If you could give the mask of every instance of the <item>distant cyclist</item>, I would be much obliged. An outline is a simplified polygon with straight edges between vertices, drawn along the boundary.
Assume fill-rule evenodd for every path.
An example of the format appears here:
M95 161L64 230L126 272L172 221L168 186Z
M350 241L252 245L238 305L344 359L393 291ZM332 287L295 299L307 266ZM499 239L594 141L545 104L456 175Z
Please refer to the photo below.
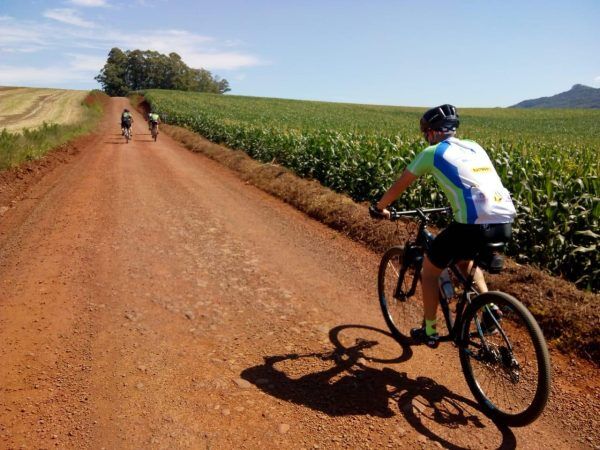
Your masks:
M455 106L445 104L426 111L420 121L420 129L430 146L417 155L398 179L372 208L374 213L386 218L390 218L390 213L386 208L407 189L416 178L425 174L432 174L445 194L452 208L454 221L436 236L431 249L424 262L421 282L423 291L424 317L422 327L411 329L411 337L416 341L436 348L439 338L436 328L436 320L438 305L438 280L442 271L454 260L461 260L460 266L463 273L468 271L477 252L486 242L505 242L510 239L512 232L511 224L516 214L509 192L504 187L486 151L474 141L459 139L455 137L459 122L459 117ZM488 291L481 269L477 269L474 280L480 293Z
M159 114L155 113L156 112L152 112L148 114L149 128L151 131L153 127L156 126L156 131L158 134L158 124L160 123L160 119Z
M127 108L125 108L122 113L121 118L121 125L122 135L126 134L125 133L125 129L130 129L132 125L133 121L133 117Z

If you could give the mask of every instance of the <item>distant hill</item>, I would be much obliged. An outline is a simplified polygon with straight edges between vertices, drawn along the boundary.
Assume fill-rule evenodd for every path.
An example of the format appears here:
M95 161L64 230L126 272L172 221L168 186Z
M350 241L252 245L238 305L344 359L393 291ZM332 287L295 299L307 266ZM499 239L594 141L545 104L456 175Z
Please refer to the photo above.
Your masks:
M543 97L536 99L526 100L514 105L510 108L592 108L596 109L600 108L600 88L597 89L579 84L575 84L569 91L564 92L548 97Z

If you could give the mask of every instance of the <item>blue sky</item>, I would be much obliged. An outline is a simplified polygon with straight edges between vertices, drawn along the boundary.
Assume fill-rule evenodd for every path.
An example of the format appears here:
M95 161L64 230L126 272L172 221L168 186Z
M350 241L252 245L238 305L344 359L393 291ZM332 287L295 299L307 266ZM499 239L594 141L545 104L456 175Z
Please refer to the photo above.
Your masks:
M600 0L553 1L471 0L437 1L373 0L369 1L339 0L304 1L244 0L197 1L185 0L69 0L27 1L0 0L0 85L34 86L85 89L98 87L93 78L104 64L109 48L157 50L164 53L175 51L192 67L203 67L230 81L232 94L394 105L429 106L447 102L462 106L508 106L524 99L550 95L566 90L576 83L600 87Z

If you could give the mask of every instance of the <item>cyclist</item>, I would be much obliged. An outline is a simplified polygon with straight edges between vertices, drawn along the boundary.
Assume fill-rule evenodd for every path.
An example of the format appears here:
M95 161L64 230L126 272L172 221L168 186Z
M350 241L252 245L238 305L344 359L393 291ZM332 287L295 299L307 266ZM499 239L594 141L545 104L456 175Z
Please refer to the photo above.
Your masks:
M127 108L125 108L122 113L121 118L121 125L122 135L126 134L124 133L126 128L130 129L132 125L133 121L133 117Z
M156 126L157 133L158 135L158 125L160 122L160 118L158 114L154 112L150 112L148 116L149 128L151 131L153 126Z
M434 349L440 340L436 330L436 320L438 305L438 280L442 271L454 260L460 260L460 269L465 273L470 270L473 258L484 243L491 242L506 242L511 236L512 231L511 224L516 214L509 192L504 187L486 151L476 142L457 138L456 131L459 125L459 116L455 107L448 103L425 111L420 121L420 129L430 146L418 154L372 209L381 217L390 218L390 213L386 208L407 189L416 178L425 174L432 174L450 202L454 221L437 235L425 260L421 279L424 305L424 319L421 327L410 330L412 339ZM480 293L488 291L482 272L479 267L474 275L474 282Z

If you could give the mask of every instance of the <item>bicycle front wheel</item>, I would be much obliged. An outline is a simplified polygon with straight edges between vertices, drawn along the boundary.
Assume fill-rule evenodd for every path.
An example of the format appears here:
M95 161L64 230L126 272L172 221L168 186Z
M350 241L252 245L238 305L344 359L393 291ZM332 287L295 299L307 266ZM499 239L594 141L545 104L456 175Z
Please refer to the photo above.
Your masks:
M378 275L378 287L379 301L386 324L394 337L399 340L407 339L410 335L410 329L419 325L422 321L422 303L416 299L416 295L421 268L417 263L415 259L406 253L405 247L391 247L383 256L380 265Z
M487 292L476 297L466 310L461 329L460 361L468 386L485 414L494 420L509 426L524 426L533 422L543 412L549 396L551 380L549 355L546 343L538 324L524 305L512 296L501 292Z

